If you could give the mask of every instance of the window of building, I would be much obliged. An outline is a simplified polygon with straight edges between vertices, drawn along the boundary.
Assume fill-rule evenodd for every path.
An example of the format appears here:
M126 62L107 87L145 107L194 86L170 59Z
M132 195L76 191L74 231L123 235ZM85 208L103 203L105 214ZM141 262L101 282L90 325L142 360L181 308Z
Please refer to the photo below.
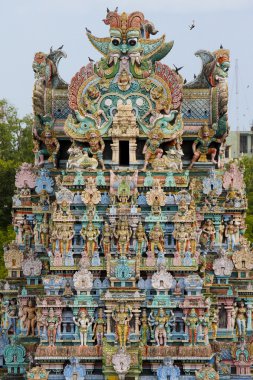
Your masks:
M243 135L240 135L240 153L247 153L247 136Z

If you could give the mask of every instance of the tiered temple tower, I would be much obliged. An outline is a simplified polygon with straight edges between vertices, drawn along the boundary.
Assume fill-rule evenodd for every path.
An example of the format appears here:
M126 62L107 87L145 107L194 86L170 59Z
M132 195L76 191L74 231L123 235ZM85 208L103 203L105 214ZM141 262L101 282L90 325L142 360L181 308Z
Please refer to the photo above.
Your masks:
M245 236L245 216L247 205L242 167L240 161L226 162L226 139L229 129L227 120L229 51L221 48L212 53L201 49L195 54L202 59L202 71L192 83L185 83L179 72L160 62L173 47L173 42L166 43L165 36L158 37L154 26L140 11L129 14L108 10L104 23L109 26L109 37L97 38L88 31L87 38L102 56L100 61L83 66L67 85L59 76L58 63L65 54L61 48L46 53L36 52L33 64L36 79L33 92L35 165L24 163L16 174L16 192L13 198L13 223L17 238L5 249L4 258L8 276L1 290L1 358L4 362L5 379L37 379L152 380L249 379L253 358L252 323L252 285L253 253Z

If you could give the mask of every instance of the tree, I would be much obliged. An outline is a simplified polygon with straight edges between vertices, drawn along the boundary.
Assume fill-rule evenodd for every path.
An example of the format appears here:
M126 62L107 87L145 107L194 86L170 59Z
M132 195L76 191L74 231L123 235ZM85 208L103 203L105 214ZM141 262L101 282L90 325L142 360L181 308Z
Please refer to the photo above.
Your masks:
M23 119L18 117L17 109L11 105L4 98L0 102L0 279L5 272L1 269L3 266L3 245L12 240L15 236L11 223L12 195L13 197L15 186L15 174L17 169L22 162L32 162L33 158L32 145L32 132L33 120L32 115L26 115Z
M24 118L20 119L17 114L17 109L13 106L8 103L5 99L0 100L0 159L5 161L12 160L18 163L24 162L32 162L33 158L32 147L32 133L33 119L32 115L26 115Z
M248 156L244 156L241 160L245 168L244 174L244 178L246 186L246 194L248 201L248 206L246 219L247 229L245 236L252 242L253 242L253 157Z
M7 271L4 264L3 254L4 250L3 247L10 242L15 239L15 233L11 225L10 225L5 229L0 228L0 279L1 279L7 276Z

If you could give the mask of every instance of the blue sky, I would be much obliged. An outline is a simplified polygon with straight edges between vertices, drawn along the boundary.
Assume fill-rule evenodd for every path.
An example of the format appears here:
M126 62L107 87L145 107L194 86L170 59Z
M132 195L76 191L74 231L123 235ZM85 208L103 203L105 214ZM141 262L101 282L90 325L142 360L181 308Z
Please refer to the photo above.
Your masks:
M1 46L0 75L0 98L6 98L19 109L20 117L32 111L32 93L34 78L32 68L33 54L38 51L48 52L51 46L56 48L63 44L68 57L61 61L59 70L63 79L69 82L71 78L81 67L87 63L89 56L96 60L100 58L98 54L89 43L85 34L85 27L89 28L95 36L108 36L108 27L101 21L105 16L107 7L113 9L118 6L120 12L124 11L131 12L137 10L142 11L147 19L153 21L160 34L166 34L167 40L174 40L174 46L172 50L163 62L171 65L184 66L181 73L189 81L199 72L201 65L199 59L193 55L198 49L215 50L222 44L225 48L229 48L231 53L231 68L229 78L230 98L229 119L232 129L236 128L235 95L235 58L239 59L239 89L240 129L247 129L253 120L253 67L253 45L252 41L253 31L253 0L100 0L1 0L0 8L1 20L0 24ZM197 27L190 32L188 27L194 18Z

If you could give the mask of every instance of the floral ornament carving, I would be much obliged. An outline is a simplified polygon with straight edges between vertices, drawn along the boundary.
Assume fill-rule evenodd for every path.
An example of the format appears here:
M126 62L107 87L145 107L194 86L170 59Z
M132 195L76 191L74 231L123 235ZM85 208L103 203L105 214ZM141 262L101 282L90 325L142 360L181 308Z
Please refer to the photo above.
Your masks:
M64 284L64 281L62 277L57 275L47 275L49 276L44 276L42 279L44 287L47 293L50 294L50 291L55 291L56 293L60 290L59 289L63 288Z
M207 195L209 195L211 191L214 191L217 196L219 196L222 192L222 179L218 177L217 176L214 169L212 168L209 173L209 176L204 178L203 181L203 193Z
M120 380L124 380L126 375L130 368L131 362L131 356L123 349L119 349L117 353L112 356L112 361L113 367L115 371L118 375Z
M174 280L173 276L169 273L168 273L163 265L161 265L159 271L153 274L152 279L152 287L157 290L168 290L172 287Z
M22 252L18 249L18 245L14 242L13 242L8 245L8 246L4 248L4 260L6 268L7 269L20 269L23 259L23 252Z
M192 198L188 191L186 190L182 190L180 191L176 194L175 195L175 200L176 204L179 204L182 200L186 203L189 204L191 202L191 198Z
M86 181L86 186L84 191L83 191L81 196L82 200L86 205L91 206L97 205L101 200L101 194L99 190L97 189L96 184L96 178L89 177Z
M207 365L202 366L202 368L195 372L196 380L219 380L219 374L214 370L210 364L205 364Z
M154 214L159 213L160 209L161 206L165 206L166 202L166 194L161 187L160 182L158 179L155 179L151 190L147 192L146 196L147 204L152 207L152 211Z
M66 380L71 380L75 378L77 379L75 380L84 380L84 379L86 375L86 370L84 366L80 364L79 363L79 359L75 357L74 357L70 359L71 364L69 364L65 367L64 371L64 375Z
M249 248L248 243L245 238L245 242L244 240L240 250L233 253L232 259L236 269L239 270L246 270L244 271L252 270L253 268L253 255Z
M177 366L173 365L173 360L170 358L164 358L164 362L163 365L160 366L157 371L158 380L167 380L168 377L168 375L170 380L179 380L180 376L180 370Z
M53 188L54 182L54 180L49 176L50 174L48 170L46 169L41 169L39 173L39 175L36 180L35 187L36 185L35 190L37 194L40 194L42 190L45 190L47 193L52 194L54 190Z
M15 186L20 189L23 188L27 187L31 189L35 187L36 177L36 176L32 171L32 165L27 163L23 163L20 167L18 172L16 173L15 180Z
M87 268L83 267L81 269L74 274L73 279L74 288L76 289L77 293L84 292L90 292L93 286L93 275Z
M224 249L221 249L219 253L220 257L219 258L214 260L213 267L214 272L216 276L230 276L233 270L234 266L232 260L227 257L226 252Z
M180 199L178 203L178 210L173 219L174 222L185 222L193 224L196 220L196 213L194 200L190 203L194 206L190 208L190 207L184 197Z
M25 361L25 356L26 352L25 348L21 345L16 344L16 338L14 337L13 336L11 344L7 345L4 350L4 356L5 362L7 365L15 364L20 367L21 367L25 364L23 364Z
M48 372L43 368L39 366L37 366L31 369L31 370L27 372L27 378L28 380L32 379L35 380L39 380L44 379L42 380L47 380L49 376L49 372Z
M201 289L203 285L203 281L200 277L200 276L196 274L192 274L192 275L187 276L184 281L185 288L190 289Z
M34 258L32 251L29 254L28 258L23 261L22 266L22 270L24 275L27 276L38 276L41 274L42 268L42 263L40 259L36 258Z
M56 192L56 199L58 204L63 204L61 203L65 202L69 204L73 202L74 194L68 189L64 187L61 187L60 191Z
M223 185L224 189L228 190L231 187L236 190L241 190L245 188L243 177L243 171L238 165L236 162L231 162L228 167L228 170L224 173L223 180Z

